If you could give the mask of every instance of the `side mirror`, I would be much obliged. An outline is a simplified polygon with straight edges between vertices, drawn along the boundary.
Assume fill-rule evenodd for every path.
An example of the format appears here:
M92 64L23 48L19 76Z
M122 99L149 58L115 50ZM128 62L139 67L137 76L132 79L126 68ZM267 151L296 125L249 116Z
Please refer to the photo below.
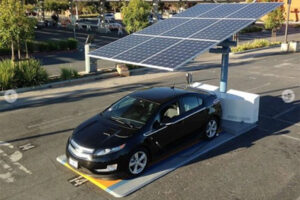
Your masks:
M191 73L186 73L186 80L188 85L189 85L193 82L193 78Z

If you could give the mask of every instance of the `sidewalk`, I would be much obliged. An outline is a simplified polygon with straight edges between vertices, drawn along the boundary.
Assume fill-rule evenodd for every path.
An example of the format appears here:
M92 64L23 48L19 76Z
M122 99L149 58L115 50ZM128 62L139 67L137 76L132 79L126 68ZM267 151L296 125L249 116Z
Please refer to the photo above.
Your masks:
M192 62L183 67L177 72L166 72L155 70L145 68L144 70L139 70L131 76L129 77L118 77L103 79L96 80L92 82L86 83L78 83L75 85L58 87L56 88L50 88L31 91L26 92L22 92L18 94L18 100L14 103L9 103L5 101L4 96L0 96L0 111L3 111L28 106L32 104L37 104L44 103L58 99L66 96L79 94L83 92L90 92L109 88L113 88L120 87L126 85L138 85L143 82L150 81L157 78L163 77L166 79L171 76L189 71L195 71L206 68L213 67L219 67L221 62L221 55L215 54L211 54L205 53L198 57ZM265 56L272 55L281 54L279 46L278 48L273 48L241 54L231 55L230 58L230 66L238 65L243 62Z

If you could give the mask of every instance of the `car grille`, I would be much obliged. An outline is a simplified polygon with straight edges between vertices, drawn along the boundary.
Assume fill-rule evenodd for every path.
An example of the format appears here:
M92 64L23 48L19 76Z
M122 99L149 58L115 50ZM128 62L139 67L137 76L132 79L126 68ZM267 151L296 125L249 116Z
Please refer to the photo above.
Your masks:
M93 152L94 152L94 149L92 149L81 146L75 142L75 141L71 139L69 144L68 147L69 152L74 156L85 160L91 160Z

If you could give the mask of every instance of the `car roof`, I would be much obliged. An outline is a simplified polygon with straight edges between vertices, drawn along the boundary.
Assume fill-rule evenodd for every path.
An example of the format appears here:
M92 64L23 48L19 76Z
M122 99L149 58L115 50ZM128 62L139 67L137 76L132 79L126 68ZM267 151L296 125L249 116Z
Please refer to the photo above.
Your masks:
M171 87L155 87L153 88L147 89L134 92L130 94L130 96L138 98L144 99L161 104L165 103L177 97L182 96L186 94L194 94L199 92L190 91L182 89ZM201 92L203 91L198 91Z

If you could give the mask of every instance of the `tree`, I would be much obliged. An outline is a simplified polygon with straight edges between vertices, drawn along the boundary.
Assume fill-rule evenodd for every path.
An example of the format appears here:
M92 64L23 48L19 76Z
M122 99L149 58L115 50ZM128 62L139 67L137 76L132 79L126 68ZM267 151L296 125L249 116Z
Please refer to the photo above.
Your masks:
M119 10L121 8L122 4L121 2L109 2L110 7L113 9L114 13L118 12L116 11Z
M34 26L34 22L25 15L25 9L22 4L19 0L2 0L0 4L0 39L6 46L10 46L12 55L10 59L15 60L15 48L18 52L18 58L21 59L21 43L32 37L33 33Z
M127 6L125 2L121 10L121 11L123 18L123 23L125 24L126 30L129 33L135 32L140 30L148 26L149 22L148 18L150 15L151 9L150 5L146 2L142 0L131 0L128 4Z
M276 33L277 29L281 27L285 20L284 13L284 9L282 5L281 7L280 7L268 14L266 20L264 22L265 29L273 30L272 31L272 37L276 37ZM267 2L270 2L270 0L267 0Z

